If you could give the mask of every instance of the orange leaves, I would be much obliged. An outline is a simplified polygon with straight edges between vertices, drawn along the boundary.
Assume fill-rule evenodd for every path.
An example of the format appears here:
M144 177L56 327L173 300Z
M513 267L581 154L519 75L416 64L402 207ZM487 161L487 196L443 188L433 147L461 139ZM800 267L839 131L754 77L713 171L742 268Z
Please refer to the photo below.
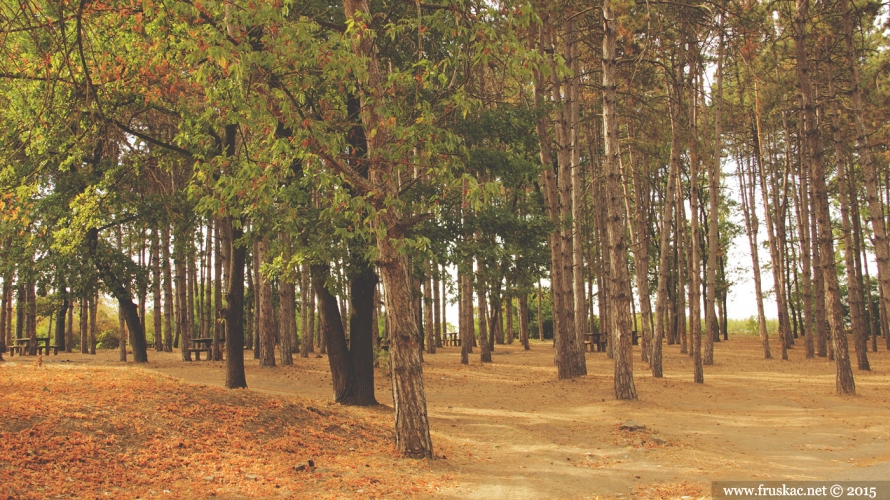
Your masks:
M190 498L213 496L350 498L389 498L409 496L416 484L412 477L424 478L423 463L397 459L390 439L389 419L372 420L347 414L337 407L319 409L301 401L280 399L254 393L193 386L140 368L49 367L36 372L27 365L8 363L0 366L0 453L9 460L0 461L0 498L87 497L145 497L168 491L171 497ZM313 466L296 469L312 460Z

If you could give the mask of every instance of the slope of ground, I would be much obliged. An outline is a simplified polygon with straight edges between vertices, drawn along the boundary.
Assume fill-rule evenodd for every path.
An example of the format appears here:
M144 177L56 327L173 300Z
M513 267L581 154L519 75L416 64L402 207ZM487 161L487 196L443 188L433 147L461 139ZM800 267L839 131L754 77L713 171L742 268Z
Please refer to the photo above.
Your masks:
M355 412L323 403L189 384L151 370L134 367L91 366L78 363L78 354L70 364L54 357L39 369L30 358L19 358L0 364L0 481L0 498L196 498L218 496L225 498L281 497L286 498L389 498L411 496L437 487L438 478L422 470L423 462L395 459L387 411Z
M708 497L711 480L881 480L890 477L890 354L870 353L872 372L855 371L858 395L841 397L835 394L834 364L825 359L805 359L801 346L791 350L789 361L763 360L758 339L739 337L716 345L715 366L705 367L705 385L693 384L691 357L679 353L677 346L665 346L665 378L653 380L635 347L638 402L618 402L613 399L612 362L603 353L587 353L589 376L572 381L556 381L551 344L533 342L531 352L515 345L496 347L492 364L482 365L474 354L470 366L459 365L459 348L448 347L425 357L424 375L436 454L444 458L425 463L392 459L387 447L392 421L390 408L339 409L323 402L331 398L326 357L297 358L294 367L260 368L247 351L247 380L253 392L235 391L243 400L243 411L261 408L255 418L304 429L308 406L332 415L309 425L322 435L335 434L339 448L313 453L343 465L318 477L308 495L327 490L334 498L363 495L374 490L379 497L445 498L649 498ZM224 380L224 363L178 361L178 353L149 353L150 363L144 369L118 368L111 374L136 373L144 381L171 380L151 374L152 370L199 385L221 386ZM0 368L0 382L6 388L10 372L23 370L40 380L57 366L120 367L116 352L50 356L47 371ZM266 429L265 435L247 431L237 441L267 452L289 445L294 435ZM242 479L237 473L267 478L282 476L289 466L273 458L232 474L233 482ZM193 390L230 398L231 391L178 385L157 398L158 409ZM204 475L224 483L230 475L203 470L180 478L186 488L208 487L202 482ZM378 371L377 396L383 405L392 405L387 377ZM279 460L307 461L299 445ZM334 424L360 431L358 434L323 433ZM347 467L370 462L373 473L363 476ZM7 433L29 432L27 426L1 427ZM114 392L96 384L89 396ZM157 425L162 428L177 412L165 413ZM361 459L340 456L353 446ZM643 427L629 430L620 427L631 421ZM264 495L276 495L274 484L261 491ZM296 486L280 484L296 494ZM275 400L284 410L268 406Z

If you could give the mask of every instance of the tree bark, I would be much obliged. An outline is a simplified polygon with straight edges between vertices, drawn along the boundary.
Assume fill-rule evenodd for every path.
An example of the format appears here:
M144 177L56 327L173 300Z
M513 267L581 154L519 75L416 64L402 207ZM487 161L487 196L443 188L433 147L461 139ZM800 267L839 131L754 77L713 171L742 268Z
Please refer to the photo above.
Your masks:
M267 258L270 244L268 236L263 236L255 246L254 264L258 282L259 302L259 335L260 367L275 367L275 345L278 334L275 328L274 316L275 312L272 301L272 282L262 270L262 266Z
M718 196L722 168L721 161L723 148L721 135L722 103L724 35L723 26L726 14L721 14L716 76L716 93L714 97L715 119L714 155L708 170L709 196L708 225L708 263L707 270L706 327L708 334L703 361L704 365L712 365L714 361L714 336L719 334L719 325L716 313L717 281L717 257L720 245L718 234L719 214Z
M824 165L822 160L821 141L820 133L815 121L815 107L809 72L808 50L806 46L806 24L808 16L809 0L796 0L794 31L797 61L797 74L800 85L801 100L803 108L804 149L807 162L810 166L812 178L814 207L818 222L818 235L825 290L827 314L831 324L832 335L836 367L836 386L838 394L855 394L855 385L851 368L834 264L834 250Z
M307 358L313 347L311 329L309 326L309 318L312 313L310 306L310 297L312 293L310 289L310 272L309 265L304 263L301 270L301 283L300 287L301 295L301 318L300 335L301 339L300 346L300 357Z
M174 333L174 308L173 282L170 251L169 247L170 241L170 233L168 223L163 223L161 230L161 251L163 263L164 287L164 328L165 332L164 341L164 350L172 353Z
M637 399L633 376L632 337L632 319L630 313L631 292L627 264L627 223L622 199L623 193L622 172L619 165L618 126L616 115L617 102L616 89L615 16L612 10L611 0L603 0L603 25L604 29L603 50L603 126L605 140L604 149L604 173L606 180L608 219L608 239L611 262L610 276L611 280L611 297L614 329L612 335L615 347L614 356L614 388L616 400Z

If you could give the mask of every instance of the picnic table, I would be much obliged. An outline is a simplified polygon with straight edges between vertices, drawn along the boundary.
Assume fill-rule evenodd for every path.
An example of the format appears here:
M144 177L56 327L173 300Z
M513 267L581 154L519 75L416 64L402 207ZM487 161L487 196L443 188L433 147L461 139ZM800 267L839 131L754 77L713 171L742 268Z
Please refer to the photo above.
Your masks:
M211 337L209 338L195 338L190 340L190 345L189 349L188 349L190 353L195 353L196 357L196 360L200 361L201 359L200 352L206 352L207 354L206 360L211 360L211 349L213 338Z
M459 333L455 332L449 332L444 335L443 344L445 346L461 346L461 341Z
M10 355L14 356L17 352L18 355L25 355L30 353L30 347L31 339L28 338L14 339L14 345L9 347ZM36 350L38 354L44 354L48 355L51 348L54 354L58 354L58 347L50 345L50 337L36 337L36 342L37 346Z
M584 344L590 352L593 352L595 347L598 352L604 352L607 346L606 337L607 334L597 332L585 334L585 340Z

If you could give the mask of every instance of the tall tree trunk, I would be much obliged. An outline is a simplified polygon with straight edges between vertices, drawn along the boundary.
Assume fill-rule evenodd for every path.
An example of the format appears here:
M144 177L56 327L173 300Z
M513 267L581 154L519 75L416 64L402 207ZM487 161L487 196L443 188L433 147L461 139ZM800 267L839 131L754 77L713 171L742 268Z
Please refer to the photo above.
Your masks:
M838 200L840 205L845 269L848 288L848 301L855 352L857 356L858 370L870 370L867 354L867 343L866 324L864 320L862 308L862 284L856 273L855 262L857 258L854 241L849 194L850 189L847 171L848 158L843 149L840 131L840 113L833 78L829 75L829 92L832 98L832 118L831 123L837 163L836 179L838 184Z
M715 125L714 154L708 170L709 194L708 227L708 264L707 269L706 328L708 332L703 361L704 365L712 365L714 361L714 336L719 334L718 320L715 307L717 294L717 257L720 245L720 241L718 237L719 211L718 199L722 167L721 162L723 149L721 133L723 78L723 64L724 36L723 25L725 18L725 14L721 14L716 76L716 94L714 98L715 113L714 118Z
M633 244L634 265L636 274L635 279L640 303L641 329L640 333L641 343L642 361L649 362L653 339L651 300L649 285L649 247L650 243L647 216L649 212L648 200L649 202L648 186L637 156L633 148L630 148L631 165L634 185L633 191L635 204L633 233L637 235ZM633 129L631 128L630 133L633 137Z
M246 247L239 241L243 235L240 223L235 227L234 220L230 217L220 220L220 230L221 246L227 249L226 254L228 258L225 264L227 279L226 283L225 306L221 310L221 315L225 322L226 340L226 377L225 386L230 389L247 387L244 364L244 287L246 253ZM234 126L226 126L227 136L234 140L235 131Z
M174 313L175 309L174 305L173 282L170 251L169 247L170 241L170 237L169 224L163 223L161 230L161 252L163 264L164 286L164 350L167 352L172 352L174 335Z
M755 288L755 299L757 307L757 318L758 330L764 354L764 359L772 359L764 310L759 257L759 250L757 242L757 237L759 226L759 222L753 206L755 197L754 180L755 180L750 163L750 157L748 157L748 171L750 175L750 182L746 182L747 174L743 171L741 158L737 158L737 169L742 201L742 205L752 262L752 272Z
M492 362L489 339L486 291L484 282L481 273L477 273L476 280L476 292L478 312L479 333L478 338L480 350L480 359L482 363ZM481 268L481 261L477 261L477 268Z
M632 297L627 266L627 223L622 199L623 193L622 172L619 165L618 126L616 114L617 102L616 63L615 46L616 42L615 19L610 0L603 0L603 25L605 35L603 41L603 126L605 140L604 147L604 174L606 178L606 186L608 217L608 244L611 261L610 275L611 281L611 298L614 329L612 333L614 344L614 388L616 400L637 399L633 376L632 337L633 328L630 307Z
M375 329L371 326L376 322L375 312L376 306L376 292L378 277L372 267L356 249L354 256L354 268L349 275L350 299L352 306L350 313L350 341L349 350L351 365L347 393L338 402L351 405L368 406L376 405L374 382L374 343L376 339Z
M656 324L652 346L650 361L653 376L659 377L663 376L662 361L662 340L667 327L667 320L669 277L670 267L669 262L672 248L670 244L675 209L674 204L678 196L677 192L677 184L679 176L681 145L680 126L682 90L681 85L683 81L682 66L686 56L681 52L677 73L674 77L673 94L670 99L671 141L671 153L669 170L667 182L667 189L663 198L663 210L661 220L661 233L659 239L659 251L658 280L656 300Z
M280 354L280 361L283 366L293 365L293 345L296 333L295 286L289 271L281 279L279 285L279 298L281 317L279 332ZM280 240L286 251L285 258L289 258L291 251L291 242L290 238L286 232L281 232L279 236Z
M436 340L436 327L433 309L434 303L435 288L433 286L432 274L433 264L427 260L424 264L423 293L423 306L424 330L426 337L425 347L428 353L435 353L437 345Z
M254 262L258 281L259 301L259 314L260 362L260 366L267 367L275 367L275 345L278 334L275 328L274 316L275 312L272 300L272 282L261 269L266 260L270 245L268 236L263 236L258 242L255 248Z
M882 310L890 310L890 270L890 246L881 205L878 180L869 140L869 134L867 129L860 82L859 63L854 42L854 8L849 0L840 0L837 5L842 15L843 36L845 45L845 60L851 84L850 92L853 118L856 132L856 149L863 176L863 180L866 190L866 201L869 218L874 236L873 240L875 257L878 269L878 280L884 292L882 296ZM881 322L888 325L888 318L881 314ZM887 345L890 349L890 336L887 336Z
M158 352L164 351L162 323L163 314L162 309L162 287L161 278L160 249L158 229L153 229L151 239L151 257L150 257L152 273L153 318L154 349Z
M506 328L506 343L511 345L514 341L515 334L514 329L514 317L513 298L511 292L508 291L505 298L506 299L505 306Z
M26 323L26 336L30 339L29 348L29 355L36 356L37 352L37 333L36 324L37 320L36 303L36 296L35 283L32 281L27 284L26 289L27 316ZM95 354L95 348L93 347L90 354Z
M310 327L309 326L310 316L312 313L310 306L310 297L312 293L310 289L310 274L309 265L304 263L301 270L301 283L300 287L301 295L301 323L300 330L301 334L300 353L301 358L307 358L313 347L313 341Z
M222 221L217 219L215 223L214 254L214 264L213 297L214 308L212 313L213 323L212 336L213 334L212 353L214 361L219 361L223 360L221 343L226 341L226 333L224 317L223 290L224 283L223 276L223 270L224 254L222 248Z
M262 353L261 337L263 328L262 292L262 283L260 267L261 265L261 257L260 240L253 241L249 275L252 274L251 289L252 287L253 307L252 335L248 341L251 346L253 353L253 358L258 360L261 359Z
M518 303L519 325L519 334L520 342L523 346L524 350L530 350L529 339L530 335L529 326L528 292L522 291L517 299Z
M438 348L442 347L442 334L444 327L444 321L442 317L443 308L442 303L445 295L440 293L440 272L438 263L432 262L431 266L432 272L432 291L433 323L435 346Z
M79 316L79 336L80 350L81 354L89 354L89 316L88 312L89 298L90 291L84 291L80 301Z
M119 361L123 362L127 362L127 337L128 333L126 328L124 315L122 310L120 308L118 312L119 324ZM116 231L117 241L117 246L120 251L124 250L122 239L122 230L120 226L118 226Z
M56 312L55 334L53 342L59 350L64 352L66 349L66 340L65 336L66 324L66 318L69 308L69 297L64 277L59 276L59 284L58 293L61 298L61 302ZM7 336L6 323L7 313L6 309L7 305L7 297L11 289L5 279L4 281L3 296L3 302L0 308L0 333L0 342L3 342L3 347L7 346L5 343Z
M190 250L191 240L188 236L191 232L181 224L176 224L174 228L174 268L175 274L174 279L176 294L176 329L182 361L192 361L191 354L189 350L191 335L189 317L188 284L188 254Z
M812 173L813 195L814 206L818 221L818 235L828 317L831 323L832 336L836 366L836 387L839 394L855 394L855 386L850 362L837 282L834 265L834 249L824 165L822 159L820 133L815 120L815 105L810 81L808 51L806 44L806 24L808 16L809 0L796 0L794 31L797 61L797 71L803 108L803 124L805 144L805 158L809 164Z

